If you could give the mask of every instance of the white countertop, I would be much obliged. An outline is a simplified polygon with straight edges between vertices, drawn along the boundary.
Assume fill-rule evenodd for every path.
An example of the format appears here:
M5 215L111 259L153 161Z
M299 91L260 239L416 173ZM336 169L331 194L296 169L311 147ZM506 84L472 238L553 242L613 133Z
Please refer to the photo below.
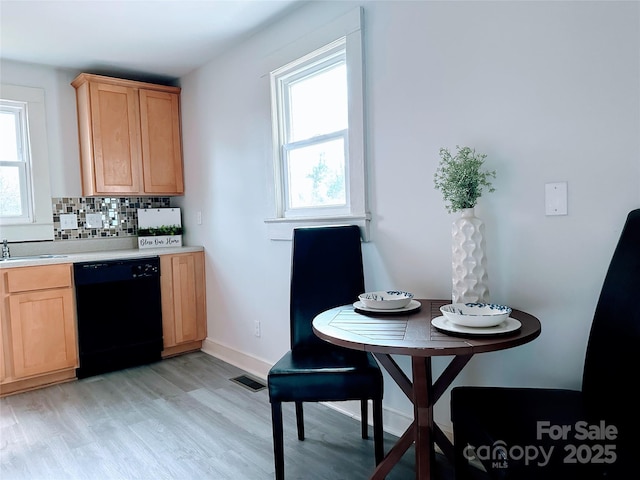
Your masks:
M12 259L6 260L0 260L0 269L17 267L69 263L74 263L92 261L101 261L130 258L139 258L162 255L185 253L195 252L204 250L203 246L198 246L186 247L179 247L139 249L138 248L132 249L102 251L90 252L62 254L58 255L42 256L37 255L22 257L17 256Z

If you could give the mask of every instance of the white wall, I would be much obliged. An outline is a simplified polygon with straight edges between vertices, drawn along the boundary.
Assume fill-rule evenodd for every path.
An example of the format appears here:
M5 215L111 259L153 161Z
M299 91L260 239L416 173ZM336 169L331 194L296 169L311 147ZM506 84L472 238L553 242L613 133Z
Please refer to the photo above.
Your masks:
M469 145L488 155L487 167L497 170L496 192L481 199L476 212L486 223L491 299L532 313L542 320L542 336L526 346L475 357L455 383L461 384L522 385L579 388L588 331L603 278L627 211L640 206L640 5L636 2L345 2L310 3L182 80L183 130L187 194L180 202L184 208L188 243L205 245L207 253L208 348L235 360L260 374L288 348L288 294L290 243L268 241L264 221L271 209L266 203L271 153L268 66L285 45L311 46L315 31L356 5L364 5L370 200L372 215L372 241L364 246L367 289L394 287L413 291L418 297L445 298L450 295L450 226L455 216L447 214L439 192L432 187L440 146ZM544 216L544 183L567 180L569 188L569 216ZM409 404L387 378L385 408L410 415ZM436 421L446 426L449 422L447 396L436 409ZM262 321L262 337L253 336L254 320ZM197 210L203 213L203 225L195 225ZM436 368L442 368L445 359L437 359Z
M75 90L70 84L78 72L6 60L1 60L0 65L0 82L5 84L25 86L44 89L45 93L45 102L49 155L51 187L51 197L68 197L81 196L81 189Z

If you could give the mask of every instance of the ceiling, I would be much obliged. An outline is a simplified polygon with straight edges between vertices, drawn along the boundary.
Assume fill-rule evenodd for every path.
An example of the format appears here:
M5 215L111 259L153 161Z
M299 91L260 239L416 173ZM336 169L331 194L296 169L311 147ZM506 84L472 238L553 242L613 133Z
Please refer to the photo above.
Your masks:
M160 78L175 79L206 63L234 44L246 38L301 4L302 0L0 0L0 56L5 59L101 73L128 73Z

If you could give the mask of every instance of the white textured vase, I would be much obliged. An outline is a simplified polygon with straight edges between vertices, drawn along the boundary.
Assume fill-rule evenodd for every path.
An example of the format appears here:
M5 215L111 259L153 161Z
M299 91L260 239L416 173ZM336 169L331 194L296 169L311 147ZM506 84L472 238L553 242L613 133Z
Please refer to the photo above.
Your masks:
M488 278L486 264L484 232L484 223L474 215L474 207L461 210L461 216L452 224L452 303L489 302Z

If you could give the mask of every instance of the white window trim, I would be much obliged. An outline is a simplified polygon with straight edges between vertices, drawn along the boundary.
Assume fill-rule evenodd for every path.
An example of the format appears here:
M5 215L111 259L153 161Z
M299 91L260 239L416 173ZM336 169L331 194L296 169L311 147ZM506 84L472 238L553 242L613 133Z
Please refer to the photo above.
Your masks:
M53 219L51 200L48 149L48 140L46 126L45 95L43 89L29 87L1 84L0 89L0 98L27 103L28 113L27 117L31 159L31 185L33 208L33 217L30 223L1 224L0 239L6 239L12 242L42 240L52 240L54 236Z
M355 224L360 226L363 238L366 242L369 237L369 227L371 216L367 210L364 125L364 79L362 29L362 8L358 8L336 20L333 25L329 25L325 30L332 37L327 37L323 48L335 48L335 43L343 38L346 46L346 56L348 72L349 106L349 137L348 142L349 156L348 165L349 177L348 192L350 203L350 212L346 214L337 214L326 216L284 217L282 195L279 179L280 172L279 159L279 138L275 128L273 135L273 162L270 194L273 207L273 216L265 220L269 237L273 240L291 240L293 229L302 226L340 224ZM301 65L305 60L306 55L298 59L290 58L287 67L293 62ZM273 118L274 125L277 125L278 118ZM315 53L319 48L309 48ZM272 102L275 97L272 91Z
M31 180L31 165L27 119L27 113L28 107L26 102L17 102L13 100L4 99L0 99L1 107L4 112L12 112L16 126L18 137L20 144L17 149L19 158L12 160L0 162L1 166L18 168L18 172L20 188L20 207L22 214L14 216L0 216L0 225L11 224L18 224L31 223L33 215Z
M297 80L311 75L338 62L346 62L346 38L343 37L335 41L271 72L272 125L274 174L274 178L277 179L275 187L278 194L275 199L276 205L276 218L290 219L299 218L321 218L329 216L345 215L350 213L350 183L346 183L346 200L345 204L333 206L287 209L286 193L289 189L287 172L288 172L287 152L301 146L322 143L329 139L342 138L344 142L346 177L350 177L348 147L349 143L348 130L337 131L296 141L291 141L286 138L289 129L287 125L290 115L290 108L288 92L291 84Z

